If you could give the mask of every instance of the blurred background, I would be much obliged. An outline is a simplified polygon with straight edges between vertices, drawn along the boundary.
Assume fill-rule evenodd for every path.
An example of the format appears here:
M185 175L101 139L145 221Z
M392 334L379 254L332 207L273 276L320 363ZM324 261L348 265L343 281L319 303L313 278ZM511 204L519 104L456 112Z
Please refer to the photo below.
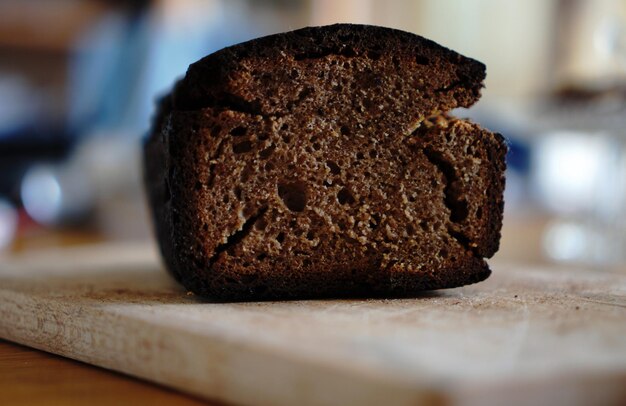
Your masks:
M626 0L536 0L514 1L488 0L227 0L98 1L94 0L0 0L0 255L62 245L115 241L150 240L151 233L140 181L140 144L148 128L156 97L166 92L191 62L226 46L264 35L303 27L341 22L366 23L398 28L422 35L487 64L488 76L482 100L472 109L455 112L505 135L509 143L506 201L502 247L496 258L534 263L559 262L592 265L598 270L626 264Z

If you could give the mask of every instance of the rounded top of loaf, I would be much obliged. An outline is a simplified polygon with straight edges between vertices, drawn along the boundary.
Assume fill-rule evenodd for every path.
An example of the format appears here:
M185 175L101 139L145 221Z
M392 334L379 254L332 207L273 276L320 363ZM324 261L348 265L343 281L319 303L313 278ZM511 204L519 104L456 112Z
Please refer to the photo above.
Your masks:
M478 100L485 76L485 65L420 36L396 29L368 25L348 24L336 24L327 26L305 28L255 39L225 48L203 58L190 66L185 76L177 85L173 93L172 108L180 110L192 110L223 105L254 114L265 115L283 114L302 98L302 94L289 91L311 78L303 72L319 69L320 65L356 60L364 62L352 70L354 75L388 76L391 72L404 78L401 92L428 94L429 102L425 102L418 113L422 115L430 115L448 111L457 107L469 107ZM320 77L318 81L328 81L329 77Z

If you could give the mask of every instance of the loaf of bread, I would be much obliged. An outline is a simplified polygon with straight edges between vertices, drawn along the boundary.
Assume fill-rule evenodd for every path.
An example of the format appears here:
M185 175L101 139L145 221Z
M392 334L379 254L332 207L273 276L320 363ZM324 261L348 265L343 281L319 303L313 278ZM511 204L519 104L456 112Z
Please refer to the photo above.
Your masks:
M168 269L187 289L215 300L241 300L365 296L409 296L423 290L455 287L484 280L491 273L485 260L498 250L503 209L505 145L502 136L446 114L453 108L470 106L479 98L485 75L485 66L419 36L393 29L360 25L341 24L303 29L265 37L223 49L191 65L170 94L161 100L145 150L145 178L159 244Z

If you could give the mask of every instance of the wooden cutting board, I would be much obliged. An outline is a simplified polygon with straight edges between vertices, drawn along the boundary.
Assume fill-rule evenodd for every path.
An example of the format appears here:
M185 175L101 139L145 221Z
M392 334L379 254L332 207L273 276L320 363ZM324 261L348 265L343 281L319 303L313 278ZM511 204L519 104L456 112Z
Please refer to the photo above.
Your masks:
M496 264L491 278L477 285L398 300L336 300L247 303L212 303L187 293L161 269L153 247L112 245L52 252L0 260L0 337L26 345L140 377L204 397L246 404L366 404L379 405L453 402L459 404L596 403L626 404L626 274L618 273Z

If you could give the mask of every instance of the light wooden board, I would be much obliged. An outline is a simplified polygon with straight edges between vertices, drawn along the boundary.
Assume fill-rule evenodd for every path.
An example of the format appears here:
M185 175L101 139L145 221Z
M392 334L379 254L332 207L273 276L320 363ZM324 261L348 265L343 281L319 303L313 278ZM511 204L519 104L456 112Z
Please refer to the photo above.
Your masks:
M408 404L449 402L461 404L496 404L612 402L626 404L626 274L585 270L544 268L495 264L493 275L485 282L473 286L427 294L411 299L383 300L338 300L244 303L210 303L187 293L160 268L154 249L148 246L100 246L0 259L0 337L23 344L143 378L201 396L246 404Z

